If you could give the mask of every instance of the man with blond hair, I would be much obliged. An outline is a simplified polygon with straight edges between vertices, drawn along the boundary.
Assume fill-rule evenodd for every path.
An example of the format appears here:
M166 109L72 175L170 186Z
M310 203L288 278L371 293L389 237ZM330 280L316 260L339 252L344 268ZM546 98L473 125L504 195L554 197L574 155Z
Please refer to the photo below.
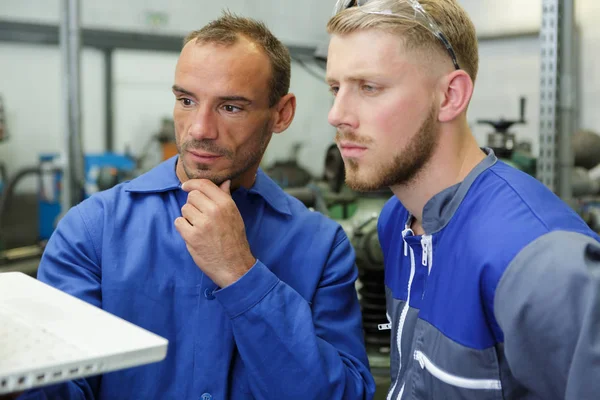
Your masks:
M600 240L576 213L537 180L499 161L490 149L481 149L470 131L466 116L478 70L478 50L474 25L456 0L385 0L339 1L327 28L331 36L327 65L327 80L335 97L328 121L337 128L336 140L345 162L347 185L362 192L388 186L394 194L380 213L378 232L384 256L388 321L382 321L382 326L391 329L391 384L387 399L597 399L600 392L600 285L595 271L600 266Z
M296 101L290 90L290 52L261 22L227 14L188 36L177 63L173 85L175 134L179 154L139 177L98 194L71 209L60 222L47 247L39 269L39 279L170 340L166 361L58 385L25 394L27 399L194 399L198 400L227 399L328 399L371 399L375 389L364 346L359 305L355 285L357 274L354 251L340 225L320 214L308 210L303 204L285 193L258 166L273 133L286 131L294 116Z

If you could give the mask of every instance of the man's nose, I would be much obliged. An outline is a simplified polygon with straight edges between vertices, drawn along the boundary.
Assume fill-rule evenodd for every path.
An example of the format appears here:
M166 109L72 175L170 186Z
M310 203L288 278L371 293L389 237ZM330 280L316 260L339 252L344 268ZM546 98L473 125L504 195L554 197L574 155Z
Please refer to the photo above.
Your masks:
M334 102L328 116L328 122L333 126L337 128L345 125L356 128L357 123L357 119L351 103L350 94L340 90L334 99Z
M189 135L195 140L210 139L216 139L218 136L218 131L214 113L209 109L205 107L199 107L196 111L188 131Z

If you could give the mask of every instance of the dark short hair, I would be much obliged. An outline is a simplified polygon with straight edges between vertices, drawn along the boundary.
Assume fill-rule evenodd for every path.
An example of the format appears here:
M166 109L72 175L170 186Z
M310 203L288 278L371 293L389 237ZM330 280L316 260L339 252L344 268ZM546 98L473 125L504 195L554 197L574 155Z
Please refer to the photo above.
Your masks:
M291 59L289 51L271 32L264 23L250 18L237 16L227 11L219 18L209 23L201 29L194 31L187 35L184 41L184 45L193 40L203 43L216 43L230 45L235 44L241 35L260 46L268 56L272 69L271 73L269 101L270 107L274 106L279 100L289 92L291 72Z

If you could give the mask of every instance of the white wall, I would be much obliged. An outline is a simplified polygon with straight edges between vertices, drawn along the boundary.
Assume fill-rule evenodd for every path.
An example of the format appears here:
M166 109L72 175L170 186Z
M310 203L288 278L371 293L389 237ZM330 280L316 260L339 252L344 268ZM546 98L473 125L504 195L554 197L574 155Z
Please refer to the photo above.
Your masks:
M324 27L333 6L334 0L306 0L302 2L267 0L230 0L224 1L188 0L154 0L106 1L82 0L82 27L101 28L182 35L218 16L222 8L264 20L275 33L287 44L315 46L326 39ZM0 146L0 160L7 162L11 175L23 166L35 164L39 153L61 150L63 138L63 106L60 53L57 47L29 45L0 42L0 93L4 98L11 138ZM481 63L475 93L468 117L478 140L483 145L490 127L477 125L476 119L517 118L519 109L518 97L527 96L527 125L514 127L519 139L530 139L537 152L539 108L539 45L536 39L522 38L480 42ZM170 89L177 54L118 50L114 54L114 117L115 149L122 152L127 145L135 153L139 152L149 137L159 129L161 118L171 115L173 101ZM283 134L275 136L265 157L265 164L288 157L291 144L300 141L306 145L300 154L300 162L315 174L321 175L325 150L332 141L334 131L327 123L327 113L331 104L331 97L325 84L294 64L292 75L292 90L298 97L297 116L290 129ZM600 6L596 0L577 0L577 19L581 34L580 73L580 127L600 130L599 99L600 73L594 66L599 59L600 26L594 22L600 18ZM539 30L542 0L459 0L471 15L481 36ZM82 93L84 145L87 152L102 151L104 142L104 85L103 54L86 48L82 57ZM0 0L0 19L57 24L60 18L61 0ZM36 186L31 182L23 188L31 190ZM312 66L316 73L324 73Z
M334 2L330 0L307 0L299 1L277 0L130 0L80 0L81 8L81 23L83 27L145 32L159 32L167 34L183 34L200 27L220 14L224 8L236 13L266 21L273 32L283 41L288 44L315 45L327 37L323 28L332 11ZM60 12L63 0L0 0L0 18L24 21L58 24L60 18Z
M542 0L458 0L458 3L462 5L467 12L471 17L479 35L489 35L505 33L512 33L535 30L539 28L540 24L542 9ZM578 4L581 0L575 0Z
M114 52L114 66L113 71L114 85L114 113L115 151L124 152L127 148L134 154L140 154L152 136L156 134L160 128L160 122L162 118L172 118L174 99L171 88L178 55L174 53L156 53L144 51L118 50Z
M63 126L64 127L61 66L61 56L55 46L26 45L11 43L0 43L0 92L4 101L9 138L6 142L0 143L0 160L5 163L10 176L23 167L37 165L39 154L59 152L64 148ZM96 51L87 49L82 52L81 71L81 91L86 94L82 99L81 106L84 117L82 121L83 141L88 151L94 152L101 151L104 145L104 115L102 54ZM32 190L36 184L35 179L27 179L18 189Z

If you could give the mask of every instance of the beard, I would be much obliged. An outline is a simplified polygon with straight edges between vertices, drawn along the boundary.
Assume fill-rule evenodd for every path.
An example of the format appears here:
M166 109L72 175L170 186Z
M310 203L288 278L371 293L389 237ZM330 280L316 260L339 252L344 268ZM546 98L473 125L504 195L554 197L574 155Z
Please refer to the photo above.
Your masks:
M387 187L409 184L416 180L419 174L431 158L439 141L439 127L437 121L437 109L432 106L427 117L415 135L409 140L408 144L395 155L391 161L383 160L373 165L366 166L353 159L344 159L346 176L346 184L353 190L361 192L375 191ZM336 142L344 138L357 143L365 142L352 133L342 135L338 132L336 136Z
M259 164L270 140L271 136L271 125L269 120L255 135L259 137L258 142L250 143L248 147L237 152L218 145L211 139L203 139L199 140L193 139L188 140L182 143L177 142L177 148L179 155L179 160L188 179L208 179L218 186L228 180L233 180L246 172L254 166ZM224 171L215 171L213 166L199 163L187 163L184 156L188 150L200 150L224 157L231 162L231 167Z

